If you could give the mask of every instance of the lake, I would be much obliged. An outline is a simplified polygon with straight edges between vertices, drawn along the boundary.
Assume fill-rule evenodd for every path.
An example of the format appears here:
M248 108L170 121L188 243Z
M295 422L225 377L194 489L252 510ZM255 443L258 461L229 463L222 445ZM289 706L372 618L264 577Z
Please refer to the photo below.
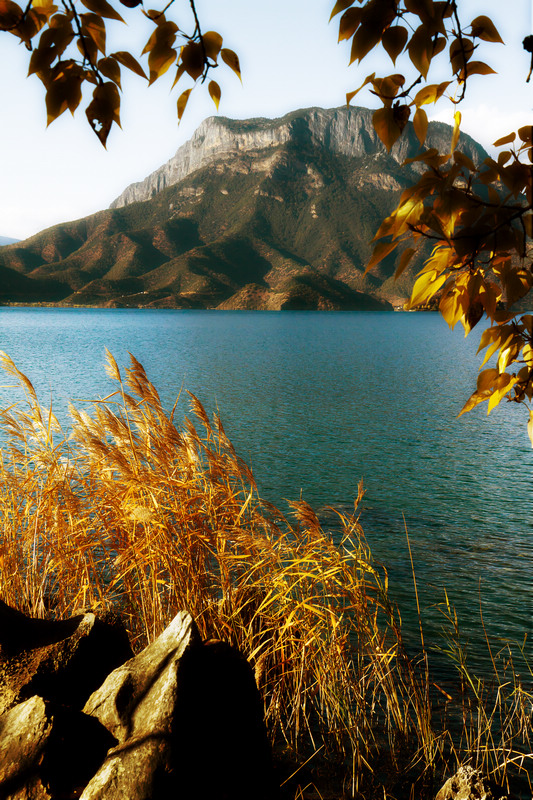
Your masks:
M361 478L366 489L361 520L374 556L388 567L392 595L398 600L409 636L416 640L412 579L404 523L409 533L428 638L436 642L443 618L435 606L443 600L443 586L458 611L462 627L472 643L474 662L480 641L479 604L490 636L521 641L532 632L531 566L533 551L533 451L526 432L527 414L523 408L506 402L487 417L484 405L457 420L456 416L474 387L479 362L476 331L465 340L461 328L451 333L438 314L369 312L250 312L1 308L0 313L0 346L32 380L44 405L51 399L61 419L65 420L68 399L102 397L113 388L104 371L105 346L123 366L130 350L143 364L169 409L182 387L195 393L209 411L218 407L225 429L239 453L251 464L262 496L279 504L301 495L317 509L330 505L350 509ZM3 407L13 402L14 392L0 387L0 401Z

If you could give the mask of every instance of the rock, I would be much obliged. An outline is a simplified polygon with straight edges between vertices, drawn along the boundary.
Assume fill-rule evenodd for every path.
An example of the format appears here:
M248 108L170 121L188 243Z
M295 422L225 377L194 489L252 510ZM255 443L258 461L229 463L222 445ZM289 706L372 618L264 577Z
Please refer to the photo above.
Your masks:
M96 719L82 713L44 700L40 697L34 696L0 716L0 797L5 800L59 800L75 796L100 766L108 750L116 741Z
M78 796L83 800L166 800L173 796L206 800L246 800L268 800L277 797L261 702L250 665L236 649L221 641L202 642L191 616L181 611L152 645L109 672L109 665L132 653L120 623L99 619L90 613L55 624L42 625L7 607L0 609L8 623L0 631L2 646L0 699L5 710L0 717L0 800L69 800ZM82 698L87 699L81 712Z
M258 800L270 800L274 795L269 747L263 722L261 703L250 665L235 649L221 642L202 644L191 616L181 611L161 636L140 654L110 674L102 686L89 699L83 711L98 718L118 740L118 745L109 751L106 761L84 790L80 800L164 800L172 796L205 800L243 800L252 796Z
M185 772L180 768L180 789L185 797L201 800L250 800L269 800L278 796L279 790L274 780L270 748L263 719L263 707L251 666L237 649L222 641L210 641L201 648L193 649L183 657L178 676L180 690L176 712L178 723L176 734L176 748L182 764L190 766Z
M12 608L0 599L0 653L2 657L8 657L16 655L23 651L33 649L58 642L68 637L75 631L82 619L83 615L78 615L66 620L49 620L32 618L13 608Z
M88 700L83 711L99 719L119 742L118 746L109 752L106 761L84 790L81 800L155 800L166 797L171 790L174 755L172 744L178 688L177 674L179 661L186 651L194 645L201 646L200 638L192 619L187 613L180 612L160 636L143 651L110 674L99 689Z
M84 708L85 712L98 718L121 744L132 738L139 738L147 734L153 735L159 730L167 732L171 724L174 710L177 665L184 652L195 643L199 645L201 640L190 615L180 612L158 638L141 652L108 675L102 686L91 695Z
M47 620L33 619L0 602L0 714L16 704L34 695L80 709L94 690L98 687L110 672L133 655L127 634L118 616L110 614L98 616L92 613L81 614L66 620Z
M453 777L447 780L436 796L436 800L507 800L507 797L502 794L500 790L490 784L488 780L484 778L480 772L469 766L461 766Z

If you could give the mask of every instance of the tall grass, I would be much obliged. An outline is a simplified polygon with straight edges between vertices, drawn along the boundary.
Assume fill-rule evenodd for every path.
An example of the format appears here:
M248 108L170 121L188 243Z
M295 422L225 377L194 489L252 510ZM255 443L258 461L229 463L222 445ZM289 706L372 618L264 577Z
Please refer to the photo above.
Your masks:
M51 407L43 409L29 380L4 353L0 363L24 397L0 413L3 443L0 461L0 595L4 601L34 616L66 616L83 607L120 609L137 650L159 634L179 609L190 611L203 637L227 640L241 649L254 668L272 741L296 758L315 766L315 782L328 769L336 776L337 796L353 797L379 789L379 797L430 796L442 775L465 761L482 766L502 786L515 775L526 777L532 760L531 700L508 658L501 672L494 660L496 686L493 691L469 675L458 640L460 635L449 603L444 609L449 633L448 656L457 664L460 690L455 705L449 692L433 685L424 651L415 661L403 650L400 617L388 598L386 571L374 563L357 517L357 497L353 514L338 514L335 540L305 501L292 502L289 517L259 497L253 475L234 450L217 415L210 419L198 399L188 393L189 417L177 422L177 404L168 414L141 364L133 358L123 376L110 353L105 368L117 387L109 396L91 403L90 412L71 405L71 430L63 431ZM460 726L448 724L452 704L460 716ZM306 795L296 776L296 796Z

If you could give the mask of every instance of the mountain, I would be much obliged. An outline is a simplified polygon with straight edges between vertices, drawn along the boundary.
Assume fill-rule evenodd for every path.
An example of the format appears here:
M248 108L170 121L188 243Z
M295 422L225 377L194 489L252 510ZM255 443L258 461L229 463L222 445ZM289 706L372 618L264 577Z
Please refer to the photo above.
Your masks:
M0 236L0 247L6 245L10 244L15 243L20 240L13 238L4 236Z
M397 283L392 280L396 259L386 258L371 275L363 275L371 250L370 242L382 218L392 210L402 189L415 179L420 165L401 166L404 159L416 154L420 148L411 124L400 141L388 155L374 133L369 109L346 107L326 110L315 108L297 111L278 119L232 120L218 116L207 119L169 161L143 181L128 187L110 208L78 221L57 225L26 240L0 249L0 265L18 297L27 287L16 283L14 275L22 278L45 300L68 305L148 306L152 307L281 309L296 308L388 308L405 300L420 262L414 262ZM441 123L430 123L427 146L445 150L449 145L452 129ZM463 151L478 163L487 155L480 146L465 135L460 143ZM10 290L2 288L0 300L8 301Z

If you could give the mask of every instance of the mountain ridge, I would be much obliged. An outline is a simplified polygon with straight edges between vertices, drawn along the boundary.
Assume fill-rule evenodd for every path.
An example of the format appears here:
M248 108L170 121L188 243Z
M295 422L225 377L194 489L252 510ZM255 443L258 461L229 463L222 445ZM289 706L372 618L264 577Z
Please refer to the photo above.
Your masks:
M363 274L372 249L371 240L382 218L391 212L402 190L417 178L418 163L402 167L403 158L420 148L410 126L402 143L390 154L370 139L371 113L368 109L301 109L275 121L210 118L202 123L187 145L150 177L123 192L123 201L83 219L58 225L0 251L0 267L7 276L0 289L0 302L18 302L27 290L29 303L37 297L61 305L89 305L118 307L306 309L385 309L403 305L423 257L415 258L398 282L393 282L396 258L386 258L372 274ZM441 148L449 146L452 129L442 123L430 123L429 142ZM478 162L486 155L482 147L466 137L460 143L467 154Z
M226 157L262 149L270 149L287 143L297 137L303 141L337 154L359 157L373 153L386 153L385 149L372 125L372 110L354 106L344 106L333 109L315 107L299 110L274 119L262 118L235 120L220 116L212 116L203 121L188 141L184 143L168 161L141 181L131 184L110 204L110 208L118 208L131 203L150 199L165 188L182 180L194 171ZM392 148L390 155L398 164L417 153L419 146L412 124L408 123L407 133ZM431 123L428 129L427 146L443 149L443 132L448 132L449 127L443 123ZM470 136L462 134L461 144L467 155L475 157L479 147Z

